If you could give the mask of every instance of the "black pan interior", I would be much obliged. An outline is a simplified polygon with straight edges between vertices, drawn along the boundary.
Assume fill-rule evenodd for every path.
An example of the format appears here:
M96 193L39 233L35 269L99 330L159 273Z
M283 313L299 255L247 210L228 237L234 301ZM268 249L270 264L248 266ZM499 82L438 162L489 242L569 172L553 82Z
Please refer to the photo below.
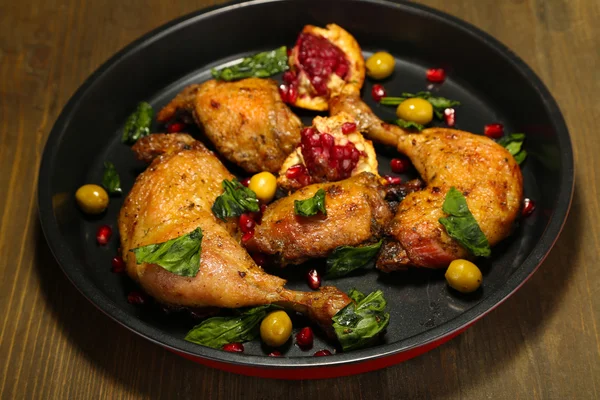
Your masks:
M122 51L89 78L64 109L49 138L40 171L39 205L42 224L52 251L71 280L94 304L124 325L161 344L196 355L229 362L283 367L357 361L424 344L464 326L491 309L524 282L546 255L561 229L571 199L573 172L571 145L566 128L555 102L538 78L514 54L490 37L463 22L421 6L373 1L297 1L239 3L181 19L145 36ZM457 128L481 134L485 123L502 122L507 132L526 132L528 159L523 166L526 197L536 200L537 208L532 216L518 224L514 235L493 250L493 258L478 262L484 274L483 289L471 295L460 295L448 288L441 271L417 270L388 274L370 270L347 277L323 282L347 290L354 287L366 292L382 288L389 305L392 320L384 340L378 346L333 357L313 358L293 345L285 349L286 358L270 358L258 342L248 344L244 355L226 353L187 343L182 338L196 322L185 313L165 313L155 306L140 307L127 304L126 295L135 286L127 277L110 273L110 259L117 253L118 241L115 237L107 247L96 246L95 235L98 225L109 224L116 230L116 218L124 197L113 198L107 212L98 218L88 218L75 206L73 194L82 183L101 183L103 161L112 161L120 172L124 191L128 191L144 165L135 161L129 147L120 143L122 124L138 102L146 99L158 110L186 85L210 79L210 69L252 53L294 43L296 36L305 24L324 25L333 21L355 35L366 56L381 49L392 53L398 61L394 75L383 83L390 95L429 89L424 70L431 67L445 67L449 77L444 84L430 87L433 92L462 102L457 109ZM322 268L324 263L318 261L276 272L288 279L290 288L308 290L303 276L308 268ZM370 95L373 82L367 79L362 96L382 119L394 118L394 109L374 104ZM380 174L390 173L389 160L396 155L395 150L379 146ZM335 349L335 345L318 336L314 349ZM316 113L296 110L307 125ZM299 317L294 326L300 328L306 321Z

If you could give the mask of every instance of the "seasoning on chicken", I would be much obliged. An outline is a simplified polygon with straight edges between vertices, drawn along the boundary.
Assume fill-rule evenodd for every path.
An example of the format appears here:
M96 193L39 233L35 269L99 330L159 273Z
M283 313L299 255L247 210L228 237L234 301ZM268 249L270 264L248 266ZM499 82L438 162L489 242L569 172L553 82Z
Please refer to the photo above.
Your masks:
M392 219L392 214L385 200L385 191L378 177L372 174L364 172L348 179L333 183L315 184L303 188L269 205L263 215L261 224L256 226L254 237L247 242L246 246L249 250L278 255L283 264L299 264L311 258L326 257L338 246L354 246L378 240L382 236L384 226ZM319 189L325 190L325 201L326 215L319 214L309 217L298 216L295 212L295 201L312 198Z
M301 121L281 100L276 83L270 79L249 78L240 81L228 82L211 80L201 84L192 85L186 88L158 113L157 120L162 123L166 123L173 118L181 111L191 114L221 155L250 173L265 171L276 173L286 158L300 142Z
M384 123L357 97L344 94L332 100L330 112L334 115L341 112L350 113L358 122L359 129L372 139L396 147L398 151L408 156L427 186L424 190L408 194L400 204L393 220L385 230L393 239L384 244L376 267L384 271L391 271L413 266L433 268L446 267L454 259L473 257L458 242L450 237L438 220L446 216L442 209L446 194L453 186L464 195L469 209L489 242L492 246L509 235L514 221L518 215L523 196L522 177L519 165L506 149L487 137L453 129L439 128L428 128L419 133L409 133L398 127Z
M221 181L234 178L210 150L187 135L182 134L160 135L141 138L133 148L140 158L148 160L150 155L160 154L143 173L139 175L121 210L118 221L122 251L128 274L143 287L146 292L162 304L201 308L210 307L235 308L275 303L306 314L326 329L330 329L332 323L331 318L351 301L344 293L333 287L325 287L317 292L301 292L285 289L285 280L265 273L252 259L233 236L237 229L235 222L225 222L218 219L211 213L211 207L217 197L223 192ZM201 249L199 270L195 277L184 277L170 272L158 265L145 263L137 264L135 254L129 250L152 244L162 243L192 231L199 227L202 231ZM181 145L174 145L177 140L181 140Z

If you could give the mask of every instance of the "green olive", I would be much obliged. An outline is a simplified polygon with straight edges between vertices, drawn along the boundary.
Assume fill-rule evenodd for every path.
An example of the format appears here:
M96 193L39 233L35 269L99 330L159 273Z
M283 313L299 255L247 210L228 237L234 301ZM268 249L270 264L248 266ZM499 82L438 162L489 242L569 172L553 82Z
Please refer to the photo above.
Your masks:
M260 332L261 338L266 345L273 347L278 347L286 343L290 336L292 331L292 324L291 320L285 311L274 311L266 316L261 323L260 328Z
M394 57L390 54L386 52L375 52L372 56L368 58L365 64L368 76L374 79L380 80L389 77L393 73L395 65L395 61Z
M75 195L78 206L87 214L98 214L103 212L107 208L109 201L109 197L106 191L100 186L93 184L87 184L82 186L77 190Z
M458 259L451 262L446 272L445 277L450 286L460 292L465 293L469 293L478 289L482 282L482 273L476 265L469 261L462 259Z
M433 107L427 100L420 98L409 98L400 103L396 111L397 116L403 120L415 122L422 125L428 124L433 119Z

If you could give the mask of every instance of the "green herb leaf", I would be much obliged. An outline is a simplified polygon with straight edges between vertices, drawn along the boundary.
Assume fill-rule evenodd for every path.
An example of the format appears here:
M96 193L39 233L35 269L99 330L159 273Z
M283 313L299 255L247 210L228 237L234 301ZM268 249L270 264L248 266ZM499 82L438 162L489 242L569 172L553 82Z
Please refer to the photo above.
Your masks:
M140 102L137 107L136 111L129 116L125 124L122 137L122 143L132 144L142 137L149 135L151 122L154 115L154 111L151 105L146 102Z
M258 53L250 57L244 58L241 62L230 67L227 67L220 70L212 69L211 74L215 79L227 81L238 80L250 77L264 78L288 70L288 65L287 48L284 46L277 49L270 51Z
M344 276L351 272L368 264L377 254L381 246L383 241L381 240L374 244L360 247L342 246L336 248L327 260L327 269L326 278L335 278Z
M174 274L187 277L195 277L200 267L200 259L201 245L203 234L201 228L199 227L192 231L179 237L163 243L142 246L131 250L135 255L137 264L145 263L156 264L168 271Z
M120 178L116 169L114 165L110 162L104 162L104 172L103 174L102 185L106 188L109 193L113 194L118 193L122 193L122 189L120 186Z
M402 128L407 129L414 129L418 131L425 129L425 126L412 121L408 121L401 119L397 119L393 122Z
M449 236L455 239L464 247L476 256L480 256L489 257L491 253L489 242L471 213L466 202L465 196L453 186L447 193L442 209L450 216L438 219L445 228Z
M458 101L440 97L432 96L432 93L428 91L419 91L421 92L413 93L403 92L400 97L383 97L380 102L381 105L397 106L404 101L410 98L421 98L426 100L433 106L433 110L437 118L441 120L444 118L444 110L447 108L451 108L462 104Z
M325 206L325 198L326 194L324 189L319 189L312 198L307 199L303 200L294 200L294 210L296 215L307 217L315 215L320 212L324 215L328 215Z
M520 164L524 161L527 156L526 150L522 148L523 143L525 139L525 133L513 133L499 139L497 143L501 145L506 148L509 153L513 156L518 164Z
M387 303L381 290L371 293L367 296L357 291L359 295L354 297L361 299L359 301L351 303L338 312L333 318L333 327L337 337L344 351L354 350L365 347L373 343L389 323L390 315L385 310Z
M348 292L348 296L356 303L358 303L364 299L365 298L365 294L355 288L353 288Z
M225 192L216 199L212 207L212 211L215 216L223 220L229 217L235 217L240 215L247 211L256 212L260 209L258 200L254 192L243 185L235 179L231 180L232 181L224 180L221 182Z
M259 325L263 318L274 308L279 308L272 305L265 305L252 308L243 312L239 315L223 317L213 317L207 319L189 331L185 337L186 341L206 346L220 349L225 344L237 342L243 342L253 340L259 336Z

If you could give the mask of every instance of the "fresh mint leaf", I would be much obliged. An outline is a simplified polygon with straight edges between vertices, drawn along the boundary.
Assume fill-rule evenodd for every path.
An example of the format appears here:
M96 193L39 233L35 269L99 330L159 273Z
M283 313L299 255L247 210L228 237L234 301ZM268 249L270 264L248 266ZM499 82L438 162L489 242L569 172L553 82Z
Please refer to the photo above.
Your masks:
M241 62L230 67L227 67L220 70L212 69L211 73L214 79L227 81L238 80L251 77L265 78L287 70L288 66L287 48L284 46L271 51L263 52L244 58Z
M403 92L400 97L383 97L380 101L381 105L397 106L409 98L421 98L427 100L432 105L434 113L438 119L442 120L444 117L444 111L446 108L450 108L461 105L459 101L448 99L443 97L433 96L431 92L427 91L422 91L415 93ZM422 128L418 130L424 129Z
M496 142L506 148L509 153L513 156L518 164L520 164L524 161L527 156L526 150L522 148L525 137L525 133L513 133L503 137Z
M179 276L192 277L196 276L200 265L200 259L201 245L203 234L201 228L199 227L194 230L177 238L162 243L143 246L131 250L135 255L137 264L145 263L152 264L156 264L168 271Z
M107 190L111 194L122 193L122 189L120 186L120 178L113 163L106 161L108 162L104 162L104 171L103 175L102 184Z
M271 305L263 305L246 310L235 316L212 317L207 319L189 331L185 337L186 341L218 349L222 348L225 344L237 342L244 342L253 340L259 336L259 329L260 323L269 312L278 307Z
M346 275L351 272L368 264L368 262L376 256L382 244L382 240L374 244L360 247L345 246L341 246L335 249L331 255L327 258L327 269L326 278L337 278Z
M332 318L334 331L344 351L354 350L368 346L374 342L389 324L390 315L385 310L387 303L381 290L378 290L365 297L362 293L355 291L355 296L359 301L354 301L342 309Z
M320 212L324 215L328 215L325 206L325 202L326 194L324 189L319 189L312 198L307 199L303 200L294 200L294 208L295 214L306 217L313 216Z
M260 208L258 200L254 192L243 185L235 179L231 180L223 180L222 185L224 189L224 193L217 197L212 207L212 211L215 216L223 220L229 217L236 217L248 211L253 212L258 212Z
M154 113L152 106L146 102L140 102L136 108L135 112L130 115L127 120L123 131L122 140L123 143L132 144L141 138L150 134L150 127Z
M394 122L395 124L404 129L414 129L418 131L425 129L425 126L412 121L408 121L401 119L396 119Z
M464 195L453 186L446 195L442 210L449 215L446 217L440 218L439 221L445 228L448 235L456 240L465 248L476 256L490 257L491 253L489 242L475 219L469 209Z
M365 294L355 288L353 288L348 292L348 296L356 303L358 303L364 299L365 298Z

